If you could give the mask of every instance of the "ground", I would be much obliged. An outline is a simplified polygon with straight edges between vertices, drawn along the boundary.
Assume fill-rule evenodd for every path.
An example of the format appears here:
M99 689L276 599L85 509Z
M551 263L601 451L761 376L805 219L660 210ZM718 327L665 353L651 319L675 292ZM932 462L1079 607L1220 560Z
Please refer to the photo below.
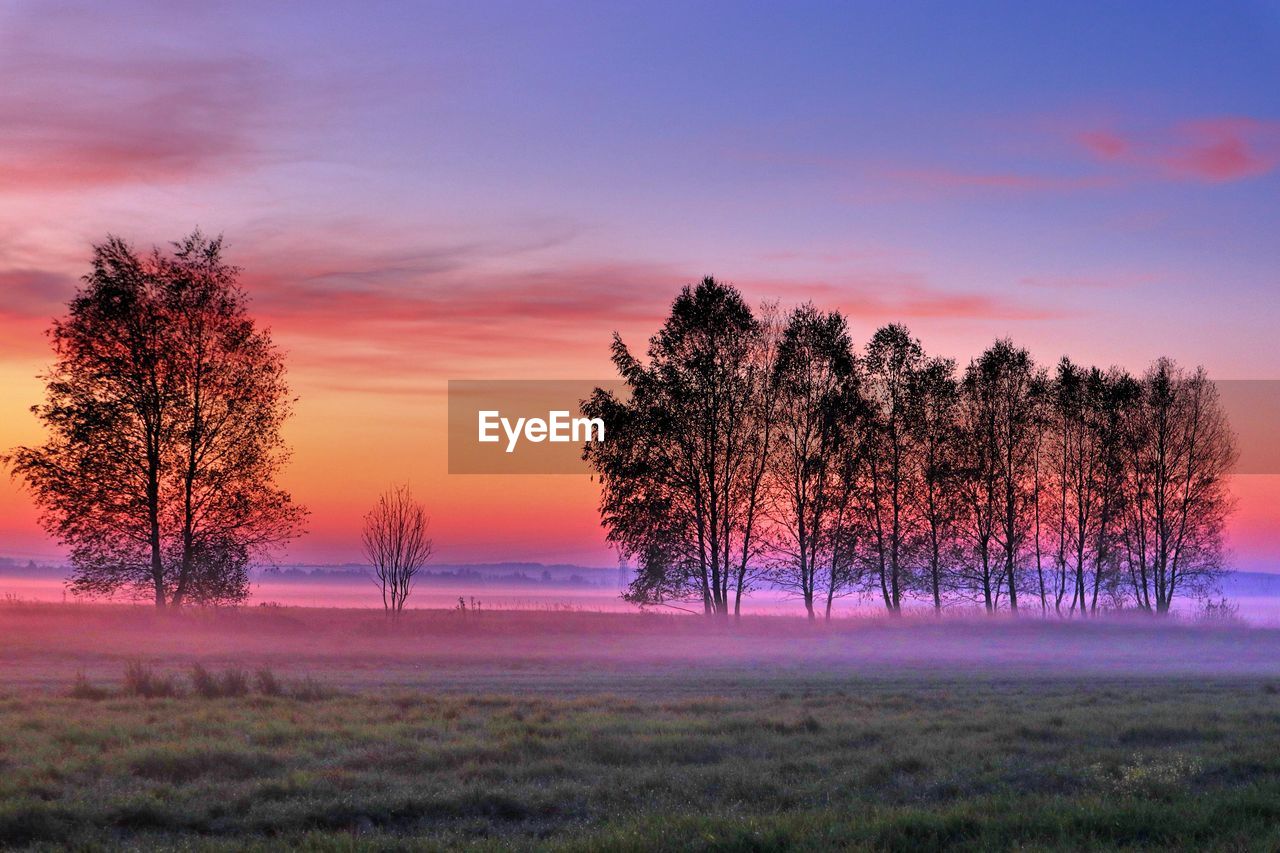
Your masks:
M1085 625L1036 620L847 622L830 627L774 618L712 627L695 618L580 614L411 614L394 626L375 614L346 611L258 611L161 617L142 609L27 606L0 609L5 694L0 700L0 844L11 846L272 848L285 844L323 849L457 847L778 849L1089 848L1277 849L1280 836L1280 639L1270 630L1109 623Z

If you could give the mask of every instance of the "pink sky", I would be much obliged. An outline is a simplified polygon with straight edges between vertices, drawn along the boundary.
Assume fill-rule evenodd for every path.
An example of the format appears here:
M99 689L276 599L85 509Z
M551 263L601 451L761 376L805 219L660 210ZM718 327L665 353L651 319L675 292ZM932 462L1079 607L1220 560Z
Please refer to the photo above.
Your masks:
M314 516L289 558L333 562L357 558L359 514L387 483L407 478L431 507L440 560L609 561L587 477L448 476L444 440L444 387L449 378L609 378L608 337L616 329L637 346L654 331L679 285L711 273L756 297L842 308L861 339L884 322L906 321L931 351L965 360L1007 334L1050 364L1060 356L1138 370L1163 353L1222 378L1275 378L1280 141L1274 82L1280 78L1280 21L1262 5L1170 6L1159 20L1129 9L1102 29L1065 8L989 15L742 7L731 17L706 7L425 8L389 5L371 13L339 4L262 10L246 4L168 14L147 5L38 7L19 1L0 13L0 331L0 448L40 439L27 408L39 399L46 329L86 270L90 244L112 232L144 245L172 240L196 226L225 235L261 317L287 349L300 404L288 432L297 452L287 482ZM1243 477L1233 543L1243 567L1279 568L1280 477ZM7 482L0 485L0 554L55 556L25 497Z

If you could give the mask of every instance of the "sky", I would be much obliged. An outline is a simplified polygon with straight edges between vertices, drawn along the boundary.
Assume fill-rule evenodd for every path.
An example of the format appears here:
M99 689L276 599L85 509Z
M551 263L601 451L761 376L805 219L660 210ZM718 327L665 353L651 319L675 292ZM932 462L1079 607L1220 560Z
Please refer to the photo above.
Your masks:
M492 3L85 4L0 2L0 449L41 440L30 406L42 397L38 375L51 359L45 332L86 273L92 244L111 232L147 248L199 228L224 235L260 319L287 352L298 411L285 432L295 456L283 482L313 515L287 560L321 562L359 560L359 518L383 488L406 480L430 510L439 561L612 562L596 515L597 486L586 476L448 475L444 412L448 379L609 378L612 331L642 350L681 285L713 273L752 298L843 309L858 341L886 322L906 322L930 351L965 361L1006 334L1050 365L1061 356L1139 371L1161 354L1229 379L1280 379L1274 324L1280 309L1280 3ZM1280 570L1280 476L1239 476L1231 543L1240 567ZM0 479L0 554L45 559L61 553L41 532L27 494Z

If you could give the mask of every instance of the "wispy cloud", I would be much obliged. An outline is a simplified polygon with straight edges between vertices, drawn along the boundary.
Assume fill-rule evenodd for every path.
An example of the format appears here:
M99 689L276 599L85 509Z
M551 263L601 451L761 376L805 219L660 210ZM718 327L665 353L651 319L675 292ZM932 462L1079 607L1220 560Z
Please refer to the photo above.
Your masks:
M614 259L590 260L547 257L542 250L566 240L552 229L534 231L521 241L468 240L430 245L377 245L317 237L305 247L265 243L232 244L231 260L244 266L244 282L258 313L290 351L290 358L308 382L326 387L382 393L424 392L448 377L516 375L521 372L578 375L584 370L608 369L609 334L616 329L640 349L662 321L679 287L714 271L741 288L750 300L779 300L784 307L810 299L870 322L948 320L979 322L997 320L1034 321L1063 317L1063 310L1029 298L938 287L921 274L894 270L858 270L855 258L843 261L855 269L823 277L734 275L735 270L695 270L671 264ZM0 271L0 286L10 295L6 316L29 327L60 313L76 282L68 275L31 269ZM29 334L33 347L44 340Z
M981 149L958 143L945 164L881 164L867 175L870 185L888 189L890 199L967 195L1058 194L1127 188L1145 184L1172 183L1222 184L1266 176L1280 167L1280 121L1244 116L1205 116L1155 126L1139 123L1081 121L1077 118L1028 119L1020 123L1005 123L983 135L1000 144Z
M1026 192L1069 192L1110 187L1119 183L1114 177L1103 175L1058 175L1010 171L997 172L967 171L961 169L939 168L908 169L892 169L887 175L894 181L912 187L928 190L949 191L984 190L1019 193Z
M1269 174L1280 165L1280 122L1243 116L1220 116L1191 119L1154 131L1120 131L1108 128L1081 131L1074 136L1078 144L1097 161L1127 167L1147 178L1212 183L1225 183Z
M1025 276L1018 280L1018 284L1027 288L1068 291L1075 290L1120 290L1138 287L1160 280L1163 276L1155 273L1120 272L1116 273L1067 275L1060 274Z
M4 342L0 347L0 358L30 358L49 354L48 343L42 333L52 318L63 312L66 302L75 291L77 283L73 277L59 273L34 269L0 269L0 330Z
M794 303L810 299L832 308L838 308L850 316L879 324L898 321L950 320L979 322L1000 320L1031 321L1054 319L1069 316L1071 312L1056 306L1038 304L1018 297L968 290L943 288L931 283L926 276L917 273L881 271L850 274L816 281L805 279L780 279L748 280L739 283L749 292Z
M179 50L163 42L144 38L145 30L125 26L131 14L122 9L117 17L89 9L26 9L9 16L0 39L0 143L0 193L77 190L134 183L160 184L245 170L266 156L261 130L286 104L273 97L273 74L266 60L229 49L211 37L206 48Z

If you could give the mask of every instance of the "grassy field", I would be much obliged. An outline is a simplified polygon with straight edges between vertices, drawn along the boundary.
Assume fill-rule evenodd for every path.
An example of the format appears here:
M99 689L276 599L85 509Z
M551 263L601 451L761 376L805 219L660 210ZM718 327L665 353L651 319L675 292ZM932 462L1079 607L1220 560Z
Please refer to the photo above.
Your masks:
M1051 647L1071 638L1086 648L1118 631L1186 660L1196 648L1248 660L1275 650L1273 632L1220 633L1124 626L981 625L845 626L833 635L786 623L711 632L694 620L664 626L618 621L616 633L645 649L657 635L700 642L685 660L672 647L625 668L588 655L557 665L539 655L547 640L528 622L517 635L494 613L489 629L466 629L492 664L472 680L466 668L446 668L422 645L381 658L369 649L340 667L331 647L371 634L382 639L445 635L442 613L387 633L359 616L313 643L312 656L281 654L268 620L221 645L193 642L209 628L198 620L158 628L149 615L107 611L45 612L46 624L65 618L85 631L50 631L45 643L16 629L34 614L0 613L10 687L0 700L0 845L13 846L244 848L376 849L438 847L603 849L930 849L1089 848L1280 849L1280 675L1254 667L1224 675L1204 652L1200 671L1143 675L1126 655L1051 672L974 652L979 665L968 669L870 666L870 659L894 659L888 637L907 647L950 630L960 643L1008 635ZM725 650L804 637L820 651L787 665ZM543 634L593 637L601 625L584 616L577 626L548 616ZM839 660L832 647L871 642L886 651ZM88 673L81 681L54 665L54 657ZM97 633L105 621L119 628L110 641ZM255 675L264 662L273 664L272 679Z

